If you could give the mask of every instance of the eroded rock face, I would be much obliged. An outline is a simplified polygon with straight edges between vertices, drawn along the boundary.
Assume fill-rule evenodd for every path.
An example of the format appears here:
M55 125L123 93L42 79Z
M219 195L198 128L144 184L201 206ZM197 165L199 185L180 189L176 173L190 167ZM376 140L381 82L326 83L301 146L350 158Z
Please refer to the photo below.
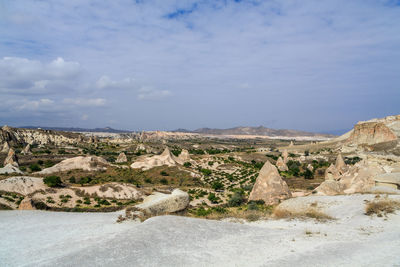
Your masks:
M345 163L341 154L340 153L337 157L335 165L332 164L326 169L325 174L325 179L328 180L337 180L348 170L348 166Z
M5 153L9 153L8 152L10 148L9 143L6 141L3 145L1 152Z
M21 153L25 155L33 154L32 153L30 148L30 144L27 144L24 149L23 149Z
M288 161L288 157L289 155L287 149L285 149L282 154L284 163L286 164Z
M278 170L283 171L288 171L288 167L284 161L281 157L279 157L276 163L276 165L278 169Z
M48 188L43 182L42 178L23 176L18 176L14 177L11 177L0 181L0 191L11 192L17 193L23 195L27 195L39 190L44 190Z
M145 195L139 189L129 184L121 183L117 183L113 182L107 184L90 186L80 187L72 187L72 189L80 192L80 195L86 195L90 196L92 195L96 195L101 198L109 198L122 200L126 200L130 199L137 200L142 199Z
M118 157L116 161L118 163L123 163L127 162L127 158L124 152L121 152Z
M348 142L354 143L358 145L364 144L369 145L373 145L375 144L397 140L396 134L388 127L384 123L380 122L360 122L354 126L354 130L348 140Z
M267 161L262 168L250 194L249 200L263 200L267 205L276 204L281 200L286 199L291 197L291 193L285 181L282 180L276 167L272 165L269 161Z
M146 157L139 160L138 161L131 164L131 168L137 168L145 170L148 170L154 167L163 166L163 165L170 166L175 166L177 162L176 162L175 158L171 153L167 146L164 151L161 155L157 155L150 157Z
M76 157L64 160L57 164L49 168L47 168L37 173L40 174L49 174L59 172L67 171L76 169L80 169L86 171L97 171L106 170L107 168L110 164L104 159L100 157L94 156L89 156L85 157L81 156L77 156L79 157Z
M171 194L167 194L156 192L149 196L144 199L143 203L135 206L135 208L141 211L148 216L153 216L166 214L183 210L189 205L189 194L179 189L174 189Z
M2 168L0 168L0 174L13 174L18 173L16 174L21 174L23 173L17 166L10 164L8 164Z
M20 210L35 210L34 205L33 207L32 199L30 198L26 198L22 200L18 208Z
M18 157L16 155L15 151L11 148L10 148L7 156L4 162L4 166L5 166L9 164L13 165L14 166L18 167Z
M186 162L190 162L191 160L188 150L184 149L182 149L181 154L180 152L179 156L174 158L176 162L182 165Z

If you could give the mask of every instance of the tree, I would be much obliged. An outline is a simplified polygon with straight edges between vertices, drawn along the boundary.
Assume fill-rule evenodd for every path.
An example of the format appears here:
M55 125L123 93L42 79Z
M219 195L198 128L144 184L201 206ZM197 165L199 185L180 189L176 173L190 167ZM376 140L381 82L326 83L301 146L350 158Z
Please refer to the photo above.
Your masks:
M61 186L62 182L59 176L56 176L52 175L54 176L49 176L44 178L43 181L47 186L52 187L57 187Z
M212 187L215 191L224 189L224 187L223 183L219 182L221 181L217 181L213 183L212 186Z
M307 179L311 179L315 178L313 176L313 172L310 170L308 169L307 168L303 174L304 178Z

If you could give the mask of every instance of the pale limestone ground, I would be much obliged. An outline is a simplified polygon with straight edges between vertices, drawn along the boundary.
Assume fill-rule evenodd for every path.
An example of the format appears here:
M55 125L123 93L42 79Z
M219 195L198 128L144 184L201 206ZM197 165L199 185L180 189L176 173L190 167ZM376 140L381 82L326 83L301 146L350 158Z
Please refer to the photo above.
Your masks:
M182 266L397 266L400 262L400 214L389 215L388 219L364 216L365 200L372 200L374 195L354 195L352 196L324 196L314 199L332 205L326 210L338 220L324 223L319 223L312 220L303 221L295 220L272 220L241 224L224 221L215 221L173 216L154 217L140 224L130 221L119 224L114 223L118 213L72 213L33 211L0 211L0 234L1 238L0 255L0 265L5 266Z

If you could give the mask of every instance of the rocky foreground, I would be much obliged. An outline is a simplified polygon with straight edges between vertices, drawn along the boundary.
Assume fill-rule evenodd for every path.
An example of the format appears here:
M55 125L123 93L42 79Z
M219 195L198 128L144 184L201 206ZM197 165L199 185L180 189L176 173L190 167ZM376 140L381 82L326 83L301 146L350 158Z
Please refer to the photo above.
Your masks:
M2 266L135 266L367 266L394 266L400 262L400 214L388 214L381 217L365 215L366 204L386 197L366 194L343 196L311 196L291 199L284 202L283 209L302 209L308 205L333 218L323 222L310 219L305 220L293 219L274 219L249 223L237 223L226 221L216 221L175 216L160 216L151 218L142 223L131 221L116 224L115 220L119 213L74 213L35 211L1 211L0 234L2 238L0 249L0 262ZM400 196L388 196L388 200L400 200Z

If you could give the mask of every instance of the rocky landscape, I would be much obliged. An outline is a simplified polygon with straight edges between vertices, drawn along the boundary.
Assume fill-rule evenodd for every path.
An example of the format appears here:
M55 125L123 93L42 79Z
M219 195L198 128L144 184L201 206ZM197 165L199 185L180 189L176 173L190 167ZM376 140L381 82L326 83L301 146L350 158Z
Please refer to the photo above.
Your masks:
M130 134L114 133L109 134L77 133L4 127L0 131L0 159L3 164L0 169L0 230L3 240L8 245L0 247L0 263L5 266L36 265L125 265L133 261L137 266L160 265L272 265L287 266L297 264L301 256L303 265L376 265L384 260L389 266L398 264L400 208L400 115L357 123L350 132L326 141L317 138L313 140L278 138L234 138L218 133L218 137L187 133L164 133L159 132ZM34 256L47 246L54 246L56 251ZM78 240L86 240L73 248L67 246ZM35 225L36 231L29 231L29 225ZM70 229L72 234L65 235L65 229Z

